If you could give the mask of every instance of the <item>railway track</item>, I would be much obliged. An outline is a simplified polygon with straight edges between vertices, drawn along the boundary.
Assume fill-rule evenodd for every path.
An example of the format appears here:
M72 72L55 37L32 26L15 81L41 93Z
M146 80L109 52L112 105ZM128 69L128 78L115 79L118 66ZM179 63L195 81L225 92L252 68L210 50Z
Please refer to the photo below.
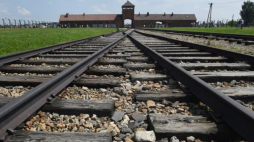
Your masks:
M6 134L10 134L15 131L13 129L16 127L46 103L52 102L56 99L56 95L61 91L69 84L73 82L73 84L85 85L89 82L93 82L95 84L104 82L110 83L111 80L87 78L83 79L80 75L90 66L110 50L124 38L123 33L111 33L113 34L104 35L71 42L54 46L19 53L7 56L1 57L1 76L1 84L5 86L8 85L18 85L25 86L32 85L37 87L31 88L25 88L26 91L30 90L21 97L18 91L14 91L14 96L18 98L10 101L5 98L1 98L3 103L0 112L1 121L0 128L2 139L3 142L6 138ZM7 93L0 92L6 95L6 94L10 96L5 87L2 91L7 91ZM105 60L101 60L98 62L109 62L106 58ZM114 58L114 53L111 58ZM68 49L72 49L70 52ZM69 53L71 52L77 52L75 53ZM20 61L14 62L16 60Z
M137 31L129 30L125 34L115 33L105 37L74 44L41 54L34 54L21 60L13 55L10 63L5 56L0 62L5 65L0 67L1 74L0 79L1 86L0 95L5 96L0 98L0 132L3 141L93 141L124 141L128 142L137 141L164 141L168 140L172 141L177 139L191 141L207 141L214 140L218 141L247 140L252 141L254 119L252 112L232 99L241 100L241 104L248 105L253 99L253 79L254 75L252 71L253 57L225 51L208 48L205 52L202 46L184 45L179 41L175 41ZM244 82L251 87L247 88L229 87L220 89L224 94L216 90L217 85L213 87L207 84L213 85L219 82L235 85ZM217 75L222 71L227 70L225 74Z
M230 42L234 42L238 44L253 45L254 45L254 36L248 35L229 34L215 33L198 32L184 31L167 30L145 29L147 30L159 32L166 32L168 34L178 35L187 36L192 36L196 38L201 38L215 40L222 40Z

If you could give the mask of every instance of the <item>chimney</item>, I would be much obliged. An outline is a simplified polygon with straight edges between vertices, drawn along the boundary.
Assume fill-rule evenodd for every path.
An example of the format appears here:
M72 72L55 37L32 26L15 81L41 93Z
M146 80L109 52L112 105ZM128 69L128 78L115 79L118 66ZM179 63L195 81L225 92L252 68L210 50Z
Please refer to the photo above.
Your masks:
M164 16L166 16L166 13L164 13Z
M85 16L85 13L83 13L83 16Z
M69 17L69 13L66 13L65 17Z
M147 12L147 16L149 16L149 12Z
M140 13L139 11L139 15L140 17Z
M172 16L174 15L172 11L171 17Z

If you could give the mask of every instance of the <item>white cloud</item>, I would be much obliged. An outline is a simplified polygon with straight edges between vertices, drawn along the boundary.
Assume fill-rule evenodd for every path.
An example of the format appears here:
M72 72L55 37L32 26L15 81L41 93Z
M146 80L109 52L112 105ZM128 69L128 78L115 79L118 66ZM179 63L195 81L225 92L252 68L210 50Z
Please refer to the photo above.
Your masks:
M17 8L19 13L23 15L30 15L31 13L31 12L24 8L18 7Z
M92 8L95 13L104 14L111 14L112 12L108 10L107 11L107 7L104 3L103 5L95 6L92 7Z
M8 13L8 10L6 9L0 9L0 13Z
M104 4L100 6L102 7L100 8L106 8L106 5Z
M2 4L0 2L0 13L11 14L8 12L8 8Z

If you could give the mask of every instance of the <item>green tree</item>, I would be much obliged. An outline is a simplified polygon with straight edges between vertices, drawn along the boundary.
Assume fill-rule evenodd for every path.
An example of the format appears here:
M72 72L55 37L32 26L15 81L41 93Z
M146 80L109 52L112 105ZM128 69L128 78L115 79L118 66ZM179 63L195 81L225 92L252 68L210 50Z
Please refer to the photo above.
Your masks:
M241 9L240 14L243 20L244 20L244 24L247 25L253 23L254 19L254 2L252 2L248 0L248 1L243 3L242 7L242 11Z
M0 23L0 28L4 28L3 27Z
M227 23L230 27L232 24L233 28L237 23L237 21L231 21L233 20L230 21Z

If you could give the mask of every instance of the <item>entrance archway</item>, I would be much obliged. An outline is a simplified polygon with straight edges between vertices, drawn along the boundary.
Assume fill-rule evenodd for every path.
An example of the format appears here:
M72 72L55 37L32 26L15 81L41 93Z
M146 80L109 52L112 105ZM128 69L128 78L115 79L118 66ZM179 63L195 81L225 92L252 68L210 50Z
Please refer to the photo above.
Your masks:
M125 19L124 22L124 28L133 28L133 21L130 19Z

